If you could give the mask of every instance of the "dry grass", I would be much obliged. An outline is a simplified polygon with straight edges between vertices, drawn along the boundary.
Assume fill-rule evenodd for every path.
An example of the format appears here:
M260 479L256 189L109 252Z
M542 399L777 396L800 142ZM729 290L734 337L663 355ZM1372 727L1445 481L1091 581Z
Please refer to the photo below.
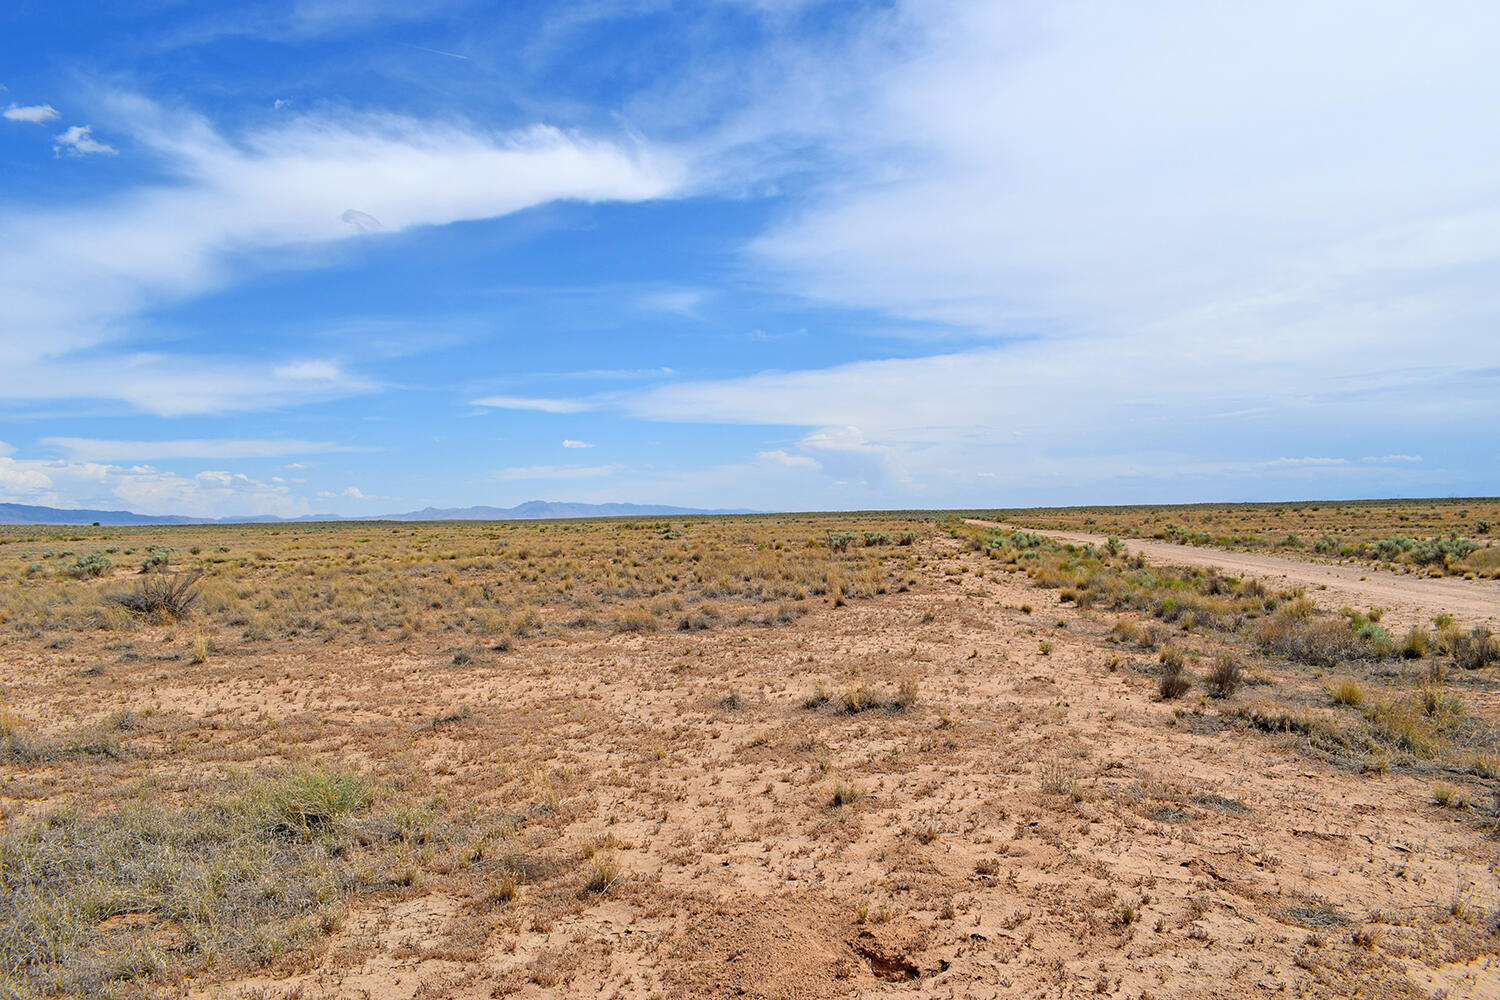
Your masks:
M361 846L362 834L375 821L365 815L373 795L369 785L355 776L315 768L297 772L242 778L190 810L166 807L142 798L93 815L57 813L8 834L0 846L0 984L10 995L103 994L127 983L146 984L189 968L237 968L263 964L336 928L348 894L380 888L378 878L361 872L353 856L370 852Z
M1224 654L1215 658L1204 680L1205 686L1214 697L1225 698L1232 697L1242 681L1243 669L1240 659L1233 654Z
M613 991L623 996L871 994L899 982L969 993L1216 995L1244 965L1253 934L1254 976L1287 995L1345 995L1367 983L1400 996L1408 960L1461 964L1468 937L1429 933L1458 892L1454 871L1485 872L1495 811L1481 783L1500 773L1499 690L1489 669L1460 670L1454 654L1474 647L1472 623L1441 622L1415 664L1379 644L1373 615L1324 615L1297 594L1207 571L1151 565L1122 553L903 517L824 517L576 523L0 530L0 630L16 663L0 714L7 976L0 994L338 996L401 979L403 996ZM1399 905L1411 929L1362 920L1363 944L1330 932L1301 967L1304 936L1275 928L1317 892L1355 914ZM108 595L203 572L186 618L128 612ZM105 553L115 567L95 577L71 570L89 552ZM1348 678L1362 702L1333 705L1324 688ZM1439 779L1464 809L1432 808ZM1156 700L1168 674L1184 685L1170 703ZM1014 952L997 970L995 942Z
M1156 538L1186 544L1250 551L1267 551L1321 558L1391 565L1408 572L1500 578L1500 500L1452 499L1256 504L1199 504L1195 505L1006 510L985 513L988 517L1036 528L1083 531L1125 538Z

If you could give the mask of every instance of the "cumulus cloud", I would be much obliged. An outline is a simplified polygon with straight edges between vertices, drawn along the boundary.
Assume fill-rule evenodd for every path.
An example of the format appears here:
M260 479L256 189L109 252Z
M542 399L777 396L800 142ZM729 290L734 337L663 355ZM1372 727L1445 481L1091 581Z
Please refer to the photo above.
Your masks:
M53 481L45 472L31 464L16 460L12 458L0 456L0 490L10 496L27 496L52 487Z
M118 156L118 149L92 138L92 127L74 125L54 137L54 152L60 155L64 153L74 156L94 155Z
M59 117L59 112L49 104L22 106L12 103L6 110L0 113L7 120L17 122L38 124L50 121Z
M565 439L561 442L563 447L569 449L587 449L596 447L593 443L572 439Z
M340 491L318 491L317 496L322 499L349 498L358 500L379 499L366 494L356 486L350 486Z
M309 512L306 501L292 494L290 486L225 470L207 469L185 476L144 464L124 464L63 460L23 460L5 457L0 458L0 499L47 506L125 509L148 514L180 514L197 517L271 514L279 516L295 516Z

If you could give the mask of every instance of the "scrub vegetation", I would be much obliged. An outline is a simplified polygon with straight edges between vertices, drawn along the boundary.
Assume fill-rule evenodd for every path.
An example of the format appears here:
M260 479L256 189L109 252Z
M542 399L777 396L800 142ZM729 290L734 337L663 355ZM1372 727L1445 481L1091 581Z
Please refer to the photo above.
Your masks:
M1500 500L1493 498L1254 504L1205 504L1172 506L1087 507L990 511L985 516L1030 527L1091 532L1123 538L1152 538L1190 545L1269 552L1368 565L1403 573L1500 579Z
M831 996L901 987L968 995L1157 994L1344 995L1371 985L1392 996L1495 951L1500 773L1500 644L1485 622L1442 616L1397 629L1383 609L1332 607L1321 592L1150 561L1115 544L1079 545L918 513L580 522L0 529L0 996L465 997L611 992L621 996Z

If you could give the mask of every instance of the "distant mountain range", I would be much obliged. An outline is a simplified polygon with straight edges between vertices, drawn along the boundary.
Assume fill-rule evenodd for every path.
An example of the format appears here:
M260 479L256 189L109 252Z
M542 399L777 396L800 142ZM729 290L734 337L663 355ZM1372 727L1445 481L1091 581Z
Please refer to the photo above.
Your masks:
M268 515L211 519L174 515L144 515L120 510L66 509L0 502L0 524L29 525L90 525L96 523L107 526L192 524L281 523L320 521L360 521L527 520L571 518L626 517L750 514L755 511L738 509L704 509L624 503L594 504L535 500L507 508L484 506L457 508L426 508L416 511L365 517L346 517L334 514L315 514L292 518L282 518Z

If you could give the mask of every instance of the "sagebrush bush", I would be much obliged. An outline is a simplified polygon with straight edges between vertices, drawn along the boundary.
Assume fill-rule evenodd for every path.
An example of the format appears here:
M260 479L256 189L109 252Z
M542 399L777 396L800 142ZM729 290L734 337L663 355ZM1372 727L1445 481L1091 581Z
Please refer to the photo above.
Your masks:
M1479 669L1500 663L1500 642L1488 629L1481 626L1473 629L1469 634L1457 636L1453 642L1452 648L1455 664L1462 669L1469 670Z
M1215 658L1204 681L1205 685L1214 697L1225 698L1232 696L1241 682L1243 669L1238 658L1231 654L1225 654Z
M1263 650L1286 659L1317 666L1333 666L1347 660L1377 657L1377 649L1370 641L1354 633L1343 620L1307 617L1284 610L1257 624L1253 632L1253 640Z
M101 576L112 568L113 562L104 554L95 552L77 557L72 570L73 575L81 578Z
M198 598L197 584L202 573L192 573L179 576L156 574L145 579L131 591L112 595L110 599L133 614L152 616L169 619L181 619L189 614Z
M1185 672L1186 659L1181 650L1171 645L1163 648L1159 656L1162 668L1158 683L1158 693L1163 700L1175 699L1185 693L1192 685Z

